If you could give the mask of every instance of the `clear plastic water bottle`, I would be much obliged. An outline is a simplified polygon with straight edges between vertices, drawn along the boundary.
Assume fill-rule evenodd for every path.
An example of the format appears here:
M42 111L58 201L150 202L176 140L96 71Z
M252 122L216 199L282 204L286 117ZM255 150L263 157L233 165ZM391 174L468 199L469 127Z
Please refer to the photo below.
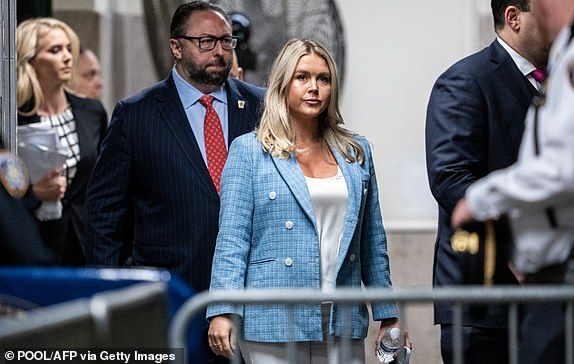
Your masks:
M381 340L380 346L376 351L376 356L380 363L391 363L395 359L395 355L399 349L405 345L405 332L399 328L394 327L386 329Z

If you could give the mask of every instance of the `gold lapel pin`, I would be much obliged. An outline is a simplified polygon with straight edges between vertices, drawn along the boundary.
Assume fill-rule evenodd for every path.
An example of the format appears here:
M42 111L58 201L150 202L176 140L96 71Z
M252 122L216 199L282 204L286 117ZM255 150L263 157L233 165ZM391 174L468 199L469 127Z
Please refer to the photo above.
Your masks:
M239 109L243 109L245 105L245 101L243 100L238 100L238 107Z

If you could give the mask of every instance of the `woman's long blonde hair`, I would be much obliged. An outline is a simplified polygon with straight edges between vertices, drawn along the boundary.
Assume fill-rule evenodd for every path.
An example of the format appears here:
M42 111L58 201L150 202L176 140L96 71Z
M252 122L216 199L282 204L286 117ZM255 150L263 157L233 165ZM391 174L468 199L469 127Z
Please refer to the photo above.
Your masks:
M19 114L27 116L35 114L43 101L43 93L35 70L30 62L37 54L39 39L52 29L59 28L65 32L71 44L72 61L72 66L75 67L74 61L77 60L79 52L79 39L75 32L65 23L59 20L52 18L36 18L26 20L22 22L17 26L16 33L16 51L17 73L17 105ZM70 86L72 79L65 85Z
M343 155L347 160L362 163L365 152L355 138L356 134L342 127L343 121L339 108L339 83L337 69L334 61L329 52L320 43L306 39L291 39L285 45L275 60L269 75L268 87L264 103L264 109L257 133L257 138L261 143L265 151L276 157L288 159L291 153L296 150L295 141L295 134L289 119L288 95L290 84L300 58L306 55L315 54L323 58L327 63L331 76L331 94L328 107L319 117L319 128L325 144L333 148Z

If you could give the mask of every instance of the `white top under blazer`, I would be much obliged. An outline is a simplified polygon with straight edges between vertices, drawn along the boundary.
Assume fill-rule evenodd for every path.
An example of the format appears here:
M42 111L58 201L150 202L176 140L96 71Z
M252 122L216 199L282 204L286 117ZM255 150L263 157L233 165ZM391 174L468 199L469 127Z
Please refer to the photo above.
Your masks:
M313 178L305 176L311 199L313 208L315 214L317 231L319 237L320 247L322 290L329 290L335 288L335 275L339 249L348 203L348 192L345 180L340 169L338 167L336 176L325 178Z

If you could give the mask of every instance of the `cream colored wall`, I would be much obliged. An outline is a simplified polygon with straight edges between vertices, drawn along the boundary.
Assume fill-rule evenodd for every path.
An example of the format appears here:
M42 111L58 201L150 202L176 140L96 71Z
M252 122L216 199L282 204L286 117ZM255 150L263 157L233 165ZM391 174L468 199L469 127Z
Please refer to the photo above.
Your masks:
M339 0L338 4L346 34L347 56L346 75L342 106L343 114L351 128L367 136L372 143L379 181L382 191L382 208L387 227L395 229L408 228L435 228L436 206L428 188L425 163L424 130L427 101L434 81L454 61L478 49L480 16L485 10L483 6L477 7L477 0L441 0L437 1L403 0L383 1L377 0L349 1Z
M401 228L401 231L387 231L391 276L394 290L419 288L428 289L432 286L432 260L435 235L434 231L422 231L418 229L412 232ZM415 364L421 363L432 364L438 364L442 363L440 355L440 332L439 327L434 325L432 304L423 303L414 305L405 305L400 312L402 325L408 330L414 345L410 363ZM367 364L377 364L378 362L373 355L373 341L378 331L378 322L371 322L366 343L366 352Z
M153 70L152 57L152 51L148 45L141 0L53 0L53 15L69 23L75 30L85 45L94 49L100 60L104 87L102 97L102 101L110 116L114 106L119 100L132 95L142 89L151 85L159 79ZM155 52L170 52L166 41L165 49L153 50Z

